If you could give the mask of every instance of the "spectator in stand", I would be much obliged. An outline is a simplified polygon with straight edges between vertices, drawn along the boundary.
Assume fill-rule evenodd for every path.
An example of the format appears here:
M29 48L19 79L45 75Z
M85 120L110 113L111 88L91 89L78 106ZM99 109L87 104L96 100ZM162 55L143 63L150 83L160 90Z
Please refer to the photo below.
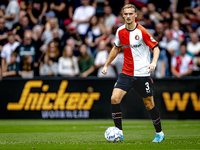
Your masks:
M3 46L1 54L1 59L2 57L1 61L2 69L3 72L7 70L3 69L5 68L5 64L9 62L11 58L11 55L16 49L20 44L19 42L15 41L15 35L11 34L9 35L8 36L8 43ZM19 59L18 57L18 61L19 63Z
M160 13L163 19L161 22L162 22L164 26L164 30L165 29L171 28L170 27L172 20L172 16L168 11L164 10L162 11L160 12L162 13Z
M69 18L68 12L69 4L68 0L48 0L49 8L50 11L54 11L56 14L57 19L58 17L58 23L60 27L64 24L63 23L64 20Z
M161 1L155 0L148 0L148 3L153 3L155 5L156 9L156 11L160 12L159 13L164 10L171 10L169 11L173 12L172 8L173 10L172 6L170 9L170 6L173 1L178 1L176 0L165 0Z
M24 25L23 21L25 21L23 20L27 13L25 12L27 11L21 10L20 11L18 15L18 17L19 21L13 25L13 29L12 29L14 34L16 34L16 39L20 42L22 42L23 37L24 33L23 25ZM26 19L24 20L26 21Z
M135 21L137 21L135 22L143 26L144 22L143 14L141 10L137 10L137 17ZM145 12L145 14L146 14L146 13Z
M29 23L29 20L27 16L24 16L22 19L22 23L21 26L22 24L21 28L18 33L21 33L19 35L16 33L15 39L21 43L22 43L22 39L25 37L23 37L25 30L31 30L32 28Z
M51 11L49 11L45 13L44 16L42 20L42 24L41 24L44 30L49 30L50 28L50 18L55 18L56 16L55 12Z
M157 78L162 78L168 76L170 76L169 64L166 50L167 50L165 46L167 45L163 46L165 47L159 47L160 51L160 55L159 56L157 66L155 71L150 75ZM156 31L153 37L155 38L157 42L160 42L162 39L164 35L164 27L163 23L157 23L156 26ZM153 58L153 53L151 53L151 58Z
M199 38L197 33L191 33L190 36L190 42L187 43L187 51L193 54L194 55L193 62L194 63L193 68L193 75L195 75L195 76L200 74L200 69L197 64L198 64L198 63L200 60L200 43Z
M105 38L106 34L105 36L105 29L103 25L98 23L98 19L96 15L95 15L91 17L90 24L86 34L87 34L85 39L85 43L89 46L90 52L91 53L94 55L96 55L97 51L97 45L99 42L100 41Z
M5 1L0 1L0 10L4 12L5 12L6 6L8 5L8 1L7 0Z
M66 76L73 77L78 75L79 73L79 69L78 62L75 56L73 56L73 48L72 50L71 46L66 45L64 48L62 57L59 58L58 63L58 74L62 76Z
M90 0L81 0L82 4L82 6L80 6L77 8L76 9L73 16L73 21L77 26L77 30L79 34L80 35L83 42L84 42L85 37L87 30L89 26L89 22L91 18L96 12L95 8L92 6L90 6Z
M35 25L32 30L32 38L36 47L36 49L42 51L40 52L45 52L46 50L43 51L41 48L41 47L43 44L42 39L41 41L42 31L42 26L40 25Z
M156 69L155 69L154 73L151 74L152 77L161 78L168 76L170 76L170 72L169 67L167 55L165 50L161 48L160 47L160 52L159 57L157 63ZM153 57L153 53L151 53L151 60Z
M172 38L179 41L181 44L183 42L185 38L184 33L181 29L180 31L180 24L178 20L173 20L171 26L171 30Z
M70 27L71 20L69 19L65 19L63 23L64 27L64 33L61 40L60 45L61 49L63 49L66 43L66 40L69 39L72 34L71 25Z
M61 42L61 40L62 37L59 36L59 29L56 28L52 30L53 37L53 41L56 41L58 44L59 46Z
M21 44L25 30L31 30L32 28L29 23L29 20L27 16L24 16L22 19L22 23L21 26L22 24L21 32L22 33L20 33L22 37L20 37L17 33L16 36L16 40L20 42Z
M161 49L166 51L167 58L168 62L166 64L166 75L169 75L171 70L170 67L171 69L171 59L174 55L175 57L175 54L179 52L179 48L180 44L177 40L173 39L171 33L170 29L166 29L164 32L164 38L163 36L162 41L159 42L159 46ZM169 72L167 71L169 70ZM168 68L169 66L169 69Z
M120 12L117 16L114 23L113 27L114 27L116 31L117 29L118 28L124 24L125 24L124 18L123 18L121 10Z
M105 28L104 23L105 25L105 19L103 15L102 15L100 16L99 17L99 24L103 25Z
M114 15L118 15L118 14L121 10L124 5L129 4L130 0L105 0L104 3L104 5L108 5L112 7L110 8L114 9L112 10Z
M110 43L111 45L114 38L115 40L115 36L112 31L112 28L108 27L106 27L106 32L105 43L106 45Z
M143 25L150 34L153 35L155 32L155 24L150 18L149 14L148 13L143 15L144 24Z
M52 62L58 62L59 54L60 53L58 47L58 43L55 41L51 41L49 44L48 49L45 55L49 56L49 58L52 58L50 59L54 61Z
M57 18L50 18L49 22L50 24L50 29L46 29L43 33L42 36L42 40L43 40L45 45L47 45L54 39L53 35L53 31L54 29L58 29L59 34L59 38L63 38L62 37L64 33L65 32L61 29L59 27Z
M66 42L66 46L67 45L71 47L73 51L73 55L76 57L78 57L80 54L79 47L79 43L77 43L77 42L74 38L70 37Z
M198 26L196 19L196 16L192 9L190 7L186 7L185 9L184 7L184 17L181 19L181 23L185 25L186 28L189 33L196 32L196 30Z
M0 18L3 18L4 14L5 14L3 10L2 11L0 7Z
M196 32L198 33L198 36L200 37L200 11L199 11L196 13L196 19L198 23L197 31ZM199 7L200 8L200 6ZM200 10L200 9L199 10Z
M187 47L187 51L191 53L195 56L199 56L200 54L200 43L199 38L197 33L191 33L190 36L190 42L188 42Z
M184 13L184 8L189 7L190 7L192 3L191 2L191 1L196 2L193 0L185 0L177 1L179 0L174 0L173 2L174 8L175 6L175 11L179 13Z
M19 5L17 1L18 0L8 0L9 2L5 12L4 18L5 20L5 25L8 29L12 29L13 25L18 22L18 17L19 9L20 11Z
M7 43L7 39L8 35L7 32L8 30L5 26L5 19L4 18L0 18L0 53L4 44L5 45Z
M116 77L115 66L115 61L112 62L111 65L108 66L108 71L106 76L101 72L105 63L106 63L108 57L111 50L111 46L106 46L104 41L101 41L99 44L99 48L101 49L105 48L104 50L98 51L98 52L96 56L94 64L95 64L95 68L98 69L97 76L98 77L100 78L105 77ZM109 43L108 45L110 45Z
M19 68L19 62L17 62L17 56L18 56L16 52L14 52L11 54L11 58L10 61L6 63L5 67L5 71L1 74L3 74L3 77L12 76L16 76L18 74Z
M44 63L41 63L40 66L40 76L57 76L58 72L58 63L53 61L52 58L46 55L44 58Z
M180 45L178 41L174 39L173 39L170 29L166 29L164 32L164 36L162 40L159 44L160 46L161 47L167 50L167 52L171 55L169 56L174 56L177 51L178 53L179 49L179 45Z
M42 61L43 61L45 53L47 50L46 46L45 48L42 47L43 43L41 39L42 33L42 26L40 25L35 25L33 28L32 32L32 36L33 42L35 46L37 51L36 54L36 59L38 63L37 64L37 68L35 65L35 74L38 75L39 75L39 66Z
M31 31L32 27L33 26L30 26L29 18L26 16L25 15L22 19L22 29L25 30L30 29Z
M32 25L41 24L42 22L42 18L43 18L45 13L46 13L48 6L48 1L46 0L33 0L33 3L31 3L28 5L28 9L27 12L30 18L31 22Z
M155 5L153 3L149 3L148 2L147 7L149 11L149 16L151 20L155 23L157 23L161 21L163 19L161 15L159 15L161 14L157 12L156 9Z
M149 9L145 6L141 8L141 12L143 16L144 16L144 15L149 13Z
M76 44L76 45L80 46L83 42L84 44L84 41L82 41L82 37L81 36L78 32L76 26L75 28L73 21L70 25L70 38L73 38Z
M161 41L164 35L164 27L163 23L157 23L155 26L155 30L154 37L156 41Z
M81 5L82 1L80 0L70 0L69 9L68 8L69 12L68 10L69 19L73 19L73 15L75 10L76 10L76 8L80 7L82 4ZM93 6L96 10L97 6L97 2L94 0L90 0L90 5Z
M86 77L92 75L92 74L95 70L94 64L94 60L93 56L88 54L87 51L87 45L83 44L80 47L80 55L78 59L79 68L80 72L80 76L82 77Z
M26 78L32 78L34 75L34 70L33 59L32 55L25 55L20 63L20 69L18 73L21 77Z
M30 30L25 30L24 34L23 43L19 45L19 46L16 50L17 54L18 53L20 57L20 64L23 60L23 58L25 55L29 55L32 56L32 61L35 62L35 66L37 62L37 60L35 58L37 50L36 49L35 45L33 44L32 43L32 31Z
M107 5L104 6L104 10L105 16L104 14L105 21L104 25L105 27L109 27L112 28L115 22L116 18L116 16L112 13L112 9L111 6Z
M187 54L187 47L185 43L182 43L180 46L180 55L176 56L175 55L172 59L171 65L171 69L172 75L179 78L182 77L191 75L193 71L193 61L191 56Z
M19 3L20 10L22 10L26 11L27 9L28 1L26 0L20 0ZM31 0L30 2L32 2Z

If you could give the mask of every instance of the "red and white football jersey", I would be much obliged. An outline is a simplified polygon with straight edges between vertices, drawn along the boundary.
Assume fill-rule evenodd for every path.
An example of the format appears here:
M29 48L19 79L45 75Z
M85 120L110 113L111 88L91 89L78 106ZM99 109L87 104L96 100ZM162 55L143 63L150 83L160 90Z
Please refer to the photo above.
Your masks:
M178 31L171 30L172 39L173 38L177 40L180 38L178 37L182 37L184 40L185 37L184 32L180 30Z
M187 54L186 53L183 57L180 55L172 58L171 65L175 67L176 71L180 73L181 74L185 73L190 69L188 68L193 68L193 60L191 56Z
M122 74L123 73L130 76L150 76L149 70L147 70L147 68L150 63L150 49L154 50L153 49L158 45L158 42L154 40L154 39L142 25L137 24L135 29L134 30L130 30L126 29L125 25L123 25L120 27L118 29L115 36L115 40L114 42L117 47L122 47L124 51L124 62L122 70Z

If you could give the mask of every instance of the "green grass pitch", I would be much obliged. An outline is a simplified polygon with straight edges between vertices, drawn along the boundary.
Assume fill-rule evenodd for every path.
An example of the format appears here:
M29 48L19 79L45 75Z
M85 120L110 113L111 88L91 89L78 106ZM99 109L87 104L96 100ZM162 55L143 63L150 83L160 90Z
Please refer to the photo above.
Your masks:
M123 120L123 130L125 138L123 142L113 143L109 143L105 140L104 135L105 130L109 127L114 125L112 120L0 120L0 150L34 150L32 149L41 150L108 150L135 150L140 149L144 150L151 149L155 150L166 149L200 149L200 120L162 120L162 124L163 130L165 134L166 139L161 143L154 143L150 142L154 139L155 133L154 128L150 120Z

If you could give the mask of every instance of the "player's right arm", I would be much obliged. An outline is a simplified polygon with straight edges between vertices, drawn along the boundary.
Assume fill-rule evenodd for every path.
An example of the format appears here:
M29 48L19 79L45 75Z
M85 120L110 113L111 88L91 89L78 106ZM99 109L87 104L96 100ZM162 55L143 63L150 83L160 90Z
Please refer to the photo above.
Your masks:
M121 28L123 28L123 26L119 28L118 28L116 33L115 36L114 46L111 51L106 63L105 64L103 68L102 72L105 76L107 73L107 68L110 64L115 58L118 54L120 51L122 45L120 40L119 37L119 32Z
M110 64L115 58L118 54L120 51L121 47L114 46L111 51L107 60L102 70L102 72L105 76L107 73L107 68Z

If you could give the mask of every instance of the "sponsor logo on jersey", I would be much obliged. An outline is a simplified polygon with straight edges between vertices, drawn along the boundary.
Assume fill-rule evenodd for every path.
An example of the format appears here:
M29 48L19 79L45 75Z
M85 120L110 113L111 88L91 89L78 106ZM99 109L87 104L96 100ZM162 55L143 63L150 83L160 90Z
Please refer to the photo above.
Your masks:
M141 46L143 44L138 44L140 45L122 45L123 48L136 48Z

